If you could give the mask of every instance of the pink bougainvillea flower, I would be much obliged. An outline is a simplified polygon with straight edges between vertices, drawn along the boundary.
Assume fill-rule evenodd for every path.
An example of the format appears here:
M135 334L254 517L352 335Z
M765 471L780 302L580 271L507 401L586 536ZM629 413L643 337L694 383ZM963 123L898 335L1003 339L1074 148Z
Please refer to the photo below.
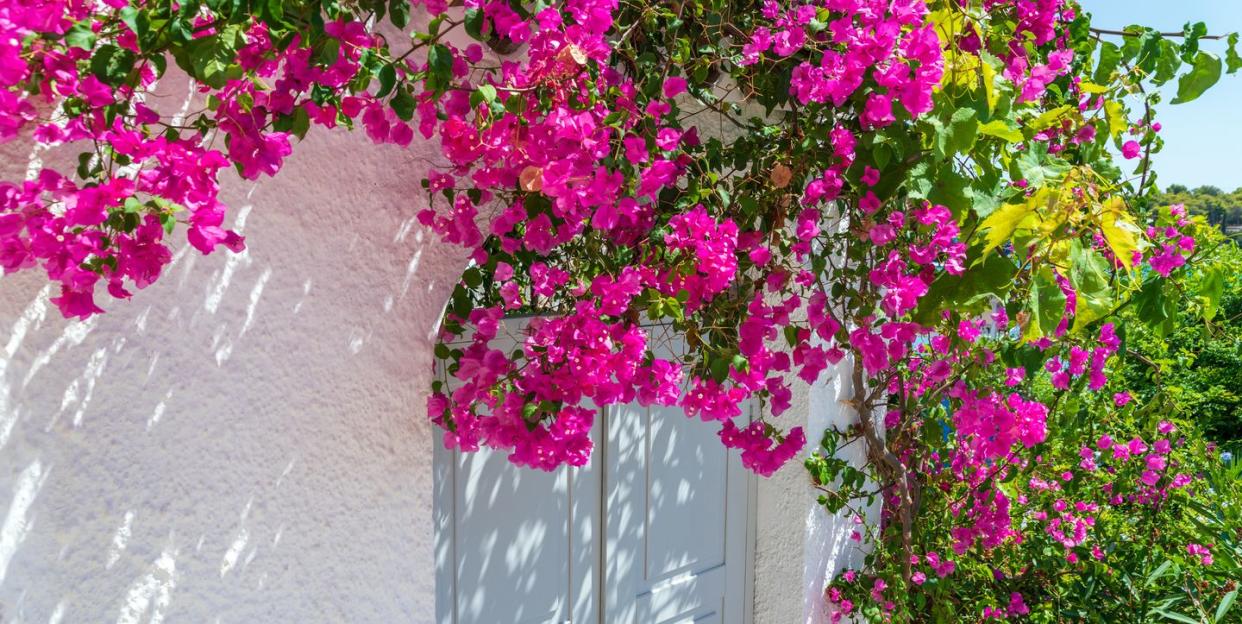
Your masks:
M677 76L670 76L663 82L662 91L665 98L673 98L687 91L687 82L684 78Z

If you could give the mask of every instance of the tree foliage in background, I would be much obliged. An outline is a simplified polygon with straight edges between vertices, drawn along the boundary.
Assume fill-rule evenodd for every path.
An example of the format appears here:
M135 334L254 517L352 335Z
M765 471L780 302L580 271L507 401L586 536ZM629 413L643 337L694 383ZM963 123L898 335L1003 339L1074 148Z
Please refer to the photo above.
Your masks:
M1217 187L1208 185L1190 189L1182 185L1171 184L1159 196L1159 202L1169 204L1184 204L1192 214L1205 216L1209 223L1224 227L1233 226L1242 227L1242 187L1230 192L1226 192Z
M961 510L954 474L929 463L924 486L948 495L927 495L912 538L918 544L910 583L903 584L890 614L881 602L893 594L891 578L869 574L867 569L845 572L828 590L829 601L867 621L953 622L973 619L964 614L979 611L985 620L1048 622L1242 622L1235 605L1242 572L1242 465L1225 449L1236 448L1237 391L1240 387L1238 317L1227 316L1237 307L1242 288L1238 273L1239 249L1200 219L1195 229L1200 246L1171 280L1153 280L1117 313L1119 354L1108 363L1105 383L1091 392L1088 380L1068 381L1060 365L1031 368L1022 351L1002 350L1000 360L1023 368L998 370L994 383L1020 387L1050 408L1048 441L1038 447L1039 452L1004 468L1001 491L1024 510L1026 529L1019 538L991 549L982 557L961 550L956 526ZM859 484L866 476L825 454L807 461L812 472L834 466ZM945 404L935 415L929 436L952 436L954 407ZM829 488L821 501L833 509L844 505L838 488ZM854 540L882 539L882 532L860 526ZM835 450L836 436L825 437L826 452ZM1152 227L1171 222L1167 216L1153 216Z
M435 382L427 413L452 448L503 450L516 464L549 470L590 461L592 424L600 406L628 403L671 406L719 427L721 442L757 473L768 475L804 449L804 432L779 418L791 405L791 384L845 375L856 422L826 434L805 464L822 504L834 514L881 503L880 524L858 529L872 546L864 567L834 578L823 604L835 621L858 616L874 621L1226 621L1238 590L1236 481L1223 478L1192 417L1167 409L1172 387L1129 394L1123 368L1133 324L1170 336L1189 288L1204 309L1221 307L1221 293L1203 285L1194 259L1207 226L1178 207L1155 204L1150 156L1162 147L1155 115L1166 83L1185 104L1242 66L1235 35L1213 50L1204 23L1169 36L1144 27L1098 30L1074 0L468 0L451 6L444 0L0 0L0 134L80 153L74 170L34 166L27 180L0 185L0 264L6 273L38 269L61 288L53 301L67 317L100 314L96 290L121 300L159 280L176 231L202 253L243 247L218 196L220 176L231 169L246 180L276 174L298 140L314 129L360 126L374 142L409 145L417 135L439 144L442 159L422 182L430 201L419 221L472 258L448 302L437 353L453 383ZM183 111L160 110L158 84L175 70L189 76L199 99ZM505 314L535 313L512 348L498 334ZM865 465L846 465L834 452L853 443L865 449ZM651 324L670 327L685 340L663 344ZM764 417L751 422L741 406L761 403Z
M1178 286L1175 295L1179 303L1173 310L1175 317L1165 317L1166 310L1144 305L1142 300L1122 314L1123 324L1130 328L1131 341L1124 362L1123 374L1138 398L1193 420L1209 439L1238 456L1242 446L1242 248L1220 234L1207 230L1202 237L1200 249L1190 263L1194 274Z

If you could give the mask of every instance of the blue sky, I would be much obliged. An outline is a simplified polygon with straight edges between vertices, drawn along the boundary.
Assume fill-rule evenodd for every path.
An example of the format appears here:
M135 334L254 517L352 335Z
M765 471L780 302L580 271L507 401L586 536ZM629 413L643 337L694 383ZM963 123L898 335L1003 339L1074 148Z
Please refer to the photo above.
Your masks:
M1225 75L1218 84L1197 100L1181 105L1170 105L1171 95L1167 95L1157 115L1167 145L1154 161L1161 186L1178 183L1193 187L1206 184L1214 185L1229 191L1242 186L1242 71L1232 76ZM1211 35L1242 31L1242 0L1080 0L1083 7L1094 16L1093 22L1097 27L1115 29L1134 24L1149 26L1165 31L1179 31L1186 22L1206 21ZM1205 41L1203 47L1224 56L1224 44Z

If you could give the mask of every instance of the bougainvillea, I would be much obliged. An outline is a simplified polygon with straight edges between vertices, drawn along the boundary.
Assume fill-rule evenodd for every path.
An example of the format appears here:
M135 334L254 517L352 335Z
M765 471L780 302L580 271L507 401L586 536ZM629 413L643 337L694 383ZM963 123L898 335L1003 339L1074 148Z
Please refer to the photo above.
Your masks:
M1109 397L1108 363L1124 345L1112 318L1126 305L1165 306L1160 280L1175 277L1195 250L1194 225L1174 208L1149 214L1144 199L1155 185L1148 159L1162 144L1153 118L1159 86L1177 78L1177 102L1191 101L1221 77L1222 59L1198 46L1206 31L1196 24L1174 38L1138 27L1104 36L1072 0L855 0L622 2L614 0L319 1L5 0L0 8L0 139L28 133L38 144L81 149L78 171L37 170L25 181L0 185L0 263L6 272L40 269L61 286L55 303L67 317L101 313L100 295L123 298L158 281L178 227L202 254L245 245L225 224L218 179L231 166L244 179L273 175L311 127L360 126L375 143L438 142L445 162L422 182L431 201L419 221L472 259L447 306L438 353L451 380L434 387L427 410L451 448L505 450L514 463L548 470L589 460L595 407L626 403L681 407L689 417L720 424L720 439L757 473L769 475L805 448L804 431L779 419L791 404L791 385L847 370L858 425L828 433L806 466L832 512L861 497L885 501L868 570L843 576L825 595L838 618L855 611L877 620L925 620L913 590L953 576L962 559L1041 539L1061 545L1068 566L1094 552L1093 523L1102 504L1156 505L1196 477L1178 472L1171 430L1111 445L1081 446L1081 462L1058 477L1044 475L1050 453L1081 434L1065 416L1067 393ZM976 619L1025 617L1039 597L1015 591L938 609ZM201 104L191 112L160 111L148 101L171 62L194 82ZM1104 496L1060 497L1064 485L1103 471L1138 475ZM830 451L861 437L870 462L863 471L848 466ZM914 521L942 511L950 516L934 552ZM515 351L498 337L506 315L531 314ZM1187 555L1212 566L1212 546L1193 543ZM1042 493L1035 497L1005 485L1020 475ZM763 417L752 421L742 408L748 401L763 405ZM412 11L423 20L406 38Z

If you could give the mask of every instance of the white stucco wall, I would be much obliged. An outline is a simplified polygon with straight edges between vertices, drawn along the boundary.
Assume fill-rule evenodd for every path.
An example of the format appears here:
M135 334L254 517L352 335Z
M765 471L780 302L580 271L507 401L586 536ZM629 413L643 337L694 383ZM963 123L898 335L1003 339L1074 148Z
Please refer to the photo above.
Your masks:
M828 427L844 430L857 420L857 414L843 403L852 396L851 361L848 357L827 371L827 377L817 384L809 385L797 380L793 382L792 408L776 421L785 427L803 424L809 444L803 455L790 461L770 478L760 480L757 490L757 523L755 563L755 624L826 624L830 621L823 595L824 588L842 569L861 567L867 544L853 541L849 538L855 527L852 518L844 511L832 516L817 503L818 493L813 488L801 460L815 451ZM841 456L862 466L862 445L855 444L841 451ZM866 509L868 522L878 522L878 504Z
M161 280L128 302L101 301L109 313L85 323L67 322L46 301L42 275L26 272L0 280L0 622L421 622L433 612L431 501L431 429L425 418L433 327L463 260L456 247L433 243L414 221L423 201L418 183L434 146L375 147L361 134L316 132L298 147L279 177L252 183L229 179L226 195L250 248L242 255L182 253ZM3 146L3 179L22 179L30 146L16 143Z
M853 513L844 509L836 514L830 514L816 502L819 493L812 490L809 497L811 501L806 517L803 567L805 595L804 617L808 624L828 624L830 619L823 593L825 587L845 568L861 568L870 549L866 540L856 541L850 538L859 527ZM812 450L817 449L824 432L830 428L843 431L859 421L857 412L846 404L854 395L852 379L853 358L848 356L829 370L830 376L809 389L808 416L808 431L814 433ZM865 464L865 441L861 441L839 450L837 456L850 461L858 469ZM873 526L880 521L880 502L859 509L866 516L861 520Z

